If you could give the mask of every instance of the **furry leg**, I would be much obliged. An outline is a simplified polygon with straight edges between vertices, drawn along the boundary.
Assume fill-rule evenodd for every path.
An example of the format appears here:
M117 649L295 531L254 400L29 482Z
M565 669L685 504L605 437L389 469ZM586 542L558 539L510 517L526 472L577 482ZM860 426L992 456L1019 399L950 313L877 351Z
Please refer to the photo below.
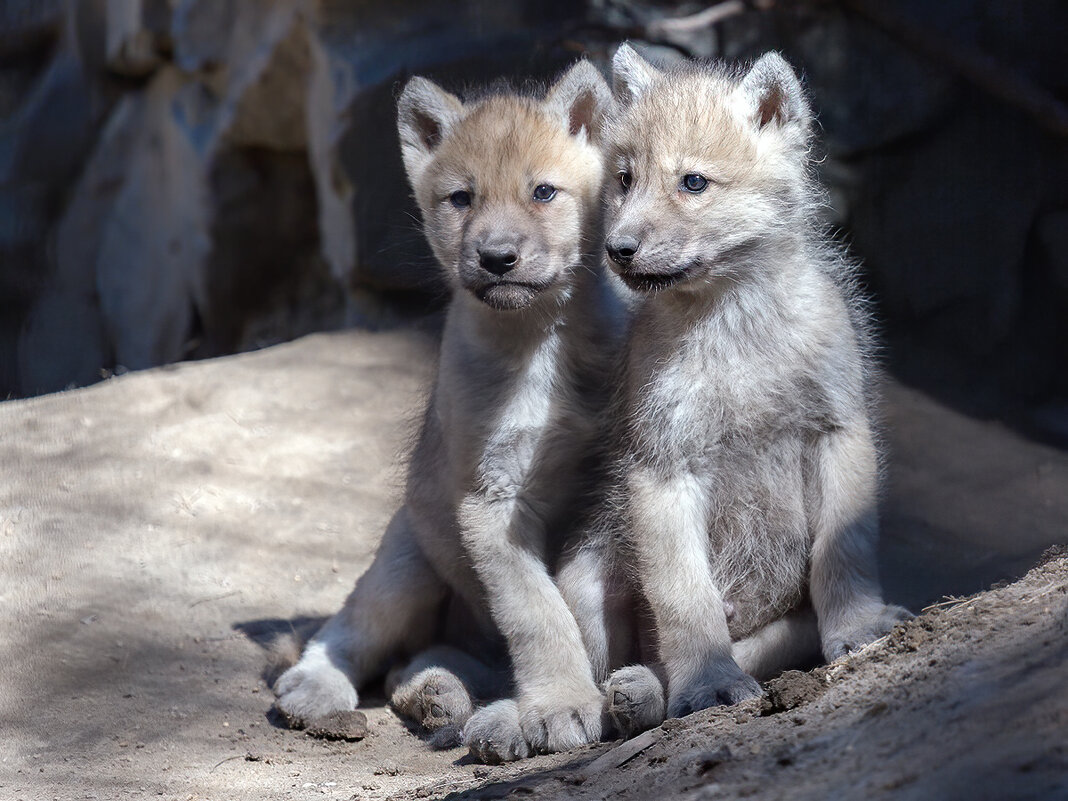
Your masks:
M610 654L610 633L613 623L609 618L608 557L605 549L597 546L582 548L565 558L556 576L556 581L562 596L575 617L587 652L595 682L601 682L607 677Z
M808 456L807 493L814 505L811 521L813 543L810 580L811 596L818 620L823 654L829 662L886 634L898 622L912 617L906 609L883 603L878 577L875 551L878 532L877 507L877 458L870 431L865 422L858 422L820 436L812 445Z
M518 711L522 733L533 750L551 752L565 750L600 739L602 696L593 680L592 671L578 624L547 569L538 545L543 539L539 517L515 497L489 497L485 492L469 496L461 506L460 516L465 544L486 590L493 617L508 642L518 693Z
M762 681L774 677L788 669L804 669L818 663L821 657L819 632L815 614L809 607L791 612L759 629L751 635L734 643L732 649L735 660L744 671Z
M675 718L713 705L734 703L760 694L759 684L734 663L723 600L714 582L709 565L706 500L698 481L690 474L677 474L666 479L651 470L637 469L630 477L633 541L639 564L639 575L655 619L661 659L666 668L669 694L667 714Z

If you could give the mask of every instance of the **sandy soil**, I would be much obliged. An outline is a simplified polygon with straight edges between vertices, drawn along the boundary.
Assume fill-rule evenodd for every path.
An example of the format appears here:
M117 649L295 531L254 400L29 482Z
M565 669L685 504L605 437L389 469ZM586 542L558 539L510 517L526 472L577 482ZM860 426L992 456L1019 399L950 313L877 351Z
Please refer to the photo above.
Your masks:
M404 448L420 410L433 359L433 336L409 332L318 335L262 352L132 374L83 390L0 405L0 718L0 799L168 798L187 799L421 798L468 792L472 797L627 798L700 796L918 798L1068 797L1068 708L1063 690L1067 635L1068 559L1054 558L1017 583L962 603L935 608L875 648L840 665L779 680L762 703L701 713L624 744L606 744L493 769L469 763L461 750L433 752L374 698L366 698L369 735L358 742L327 742L276 726L268 714L272 696L263 679L265 644L274 632L307 626L335 610L369 559L400 494ZM995 425L967 419L903 387L890 386L887 395L890 450L882 561L889 597L916 610L949 594L964 594L1024 573L1048 544L1068 539L1068 456L1025 441Z

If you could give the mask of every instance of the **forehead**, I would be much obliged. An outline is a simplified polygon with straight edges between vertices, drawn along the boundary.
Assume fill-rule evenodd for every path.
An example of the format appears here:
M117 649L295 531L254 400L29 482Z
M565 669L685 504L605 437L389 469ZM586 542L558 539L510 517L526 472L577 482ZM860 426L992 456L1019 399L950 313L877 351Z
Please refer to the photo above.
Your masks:
M734 86L729 78L713 74L667 72L628 107L622 109L610 135L613 154L642 161L655 161L666 166L680 160L726 163L745 161L755 153L756 143L753 134L745 124L734 94Z
M443 180L474 181L479 184L496 184L510 179L525 186L529 180L548 180L555 175L573 173L583 158L582 147L564 130L563 125L548 114L532 99L514 97L494 97L480 102L461 120L441 145L435 159L435 171Z

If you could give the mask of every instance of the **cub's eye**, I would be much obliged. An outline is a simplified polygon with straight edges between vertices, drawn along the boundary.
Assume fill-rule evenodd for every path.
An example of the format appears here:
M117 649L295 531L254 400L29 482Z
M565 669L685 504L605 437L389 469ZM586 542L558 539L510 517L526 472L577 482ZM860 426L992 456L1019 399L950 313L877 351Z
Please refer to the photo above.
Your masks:
M683 177L682 186L685 190L695 194L703 192L707 186L709 182L706 178L698 174L688 174Z
M628 190L631 186L633 181L632 176L628 171L620 171L617 176L624 191Z
M461 190L452 193L449 197L449 199L453 206L457 208L468 208L471 204L471 196L469 192Z
M533 193L533 199L540 202L549 202L554 198L557 191L554 186L547 184L541 184L536 187Z

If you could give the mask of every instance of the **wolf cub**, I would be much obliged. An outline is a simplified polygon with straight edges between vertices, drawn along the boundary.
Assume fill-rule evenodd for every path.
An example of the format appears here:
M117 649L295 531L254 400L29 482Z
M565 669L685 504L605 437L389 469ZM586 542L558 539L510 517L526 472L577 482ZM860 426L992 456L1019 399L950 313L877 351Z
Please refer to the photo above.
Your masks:
M646 296L632 325L623 386L624 436L620 486L628 551L655 622L659 654L667 679L667 715L676 716L760 694L756 679L820 656L830 660L876 639L909 614L882 602L875 561L878 461L872 427L870 346L865 313L853 290L851 266L820 230L817 209L822 199L811 172L809 153L812 114L797 77L782 57L770 52L745 71L693 63L661 72L624 44L613 59L614 88L620 108L607 133L606 158L611 183L607 188L606 250L609 264L627 285ZM607 697L661 710L641 693L660 685L647 670L627 668L610 678Z
M579 62L540 99L499 92L466 103L422 77L410 80L399 99L398 125L404 164L421 213L426 236L453 291L443 332L437 377L409 470L404 503L390 523L374 560L342 607L309 643L298 663L282 675L276 685L278 707L292 719L306 719L357 706L359 687L397 665L393 706L433 728L464 725L472 713L473 647L458 655L441 646L440 620L460 610L465 634L459 645L505 640L518 699L489 706L470 722L474 746L488 758L515 758L533 750L558 751L599 738L602 697L576 619L567 602L581 603L581 586L568 595L569 541L586 494L584 462L600 445L607 379L623 317L599 263L599 195L604 170L597 140L612 96L603 78L588 62ZM521 733L514 743L496 735Z

